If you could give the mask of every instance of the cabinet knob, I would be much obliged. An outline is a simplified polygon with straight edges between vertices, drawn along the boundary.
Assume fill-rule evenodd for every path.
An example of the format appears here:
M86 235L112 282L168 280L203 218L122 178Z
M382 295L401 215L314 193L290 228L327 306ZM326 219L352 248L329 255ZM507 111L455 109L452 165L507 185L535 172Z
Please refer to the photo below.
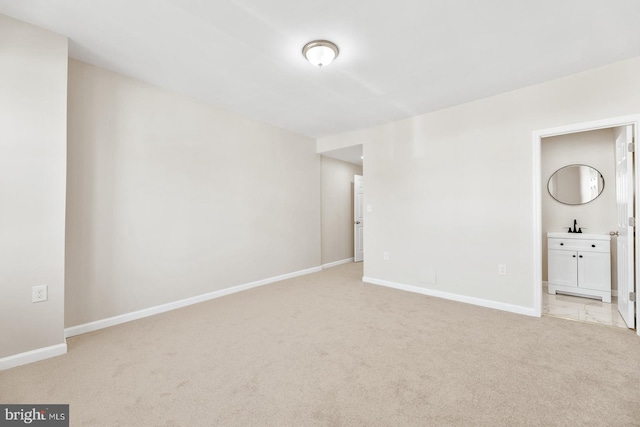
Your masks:
M583 258L583 255L579 255L579 258Z
M576 256L577 255L573 255L571 256L575 258Z
M590 245L594 248L597 246L594 244Z
M565 245L563 244L565 243L560 243L561 246Z

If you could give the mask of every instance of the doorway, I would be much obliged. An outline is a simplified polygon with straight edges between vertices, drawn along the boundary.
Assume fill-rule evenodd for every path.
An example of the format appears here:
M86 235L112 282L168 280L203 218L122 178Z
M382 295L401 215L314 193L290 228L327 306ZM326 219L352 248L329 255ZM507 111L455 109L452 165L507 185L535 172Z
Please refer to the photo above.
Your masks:
M533 133L534 165L534 292L534 311L537 316L541 316L543 312L543 284L543 260L546 255L546 229L543 225L544 214L543 210L542 196L546 196L548 191L542 180L550 172L545 170L542 160L542 154L543 140L558 137L570 137L575 134L597 131L604 132L607 128L612 135L612 128L621 128L630 125L632 130L630 138L638 141L638 125L640 121L640 115L637 115L578 124L537 131ZM638 164L632 164L632 187L638 188ZM629 267L632 272L637 269L638 257L632 254ZM638 199L631 194L631 207L638 213ZM637 245L638 236L634 236L633 229L631 229L630 239L632 248ZM639 311L638 302L627 301L632 310ZM610 228L613 233L615 229L612 224L605 225L599 224L600 232L604 231L603 227ZM619 218L619 214L615 212L615 207L611 207L610 217ZM608 179L609 190L615 187L615 179ZM635 291L635 279L630 279L630 291ZM558 224L553 224L554 231L562 231ZM625 297L630 296L628 292L618 297ZM611 154L615 152L611 144ZM567 227L573 224L562 224ZM607 174L611 177L611 172ZM618 275L614 273L614 278Z
M354 175L363 176L363 163L362 146L339 149L321 153L321 260L323 268L327 268L354 261L354 200L355 196L354 187Z

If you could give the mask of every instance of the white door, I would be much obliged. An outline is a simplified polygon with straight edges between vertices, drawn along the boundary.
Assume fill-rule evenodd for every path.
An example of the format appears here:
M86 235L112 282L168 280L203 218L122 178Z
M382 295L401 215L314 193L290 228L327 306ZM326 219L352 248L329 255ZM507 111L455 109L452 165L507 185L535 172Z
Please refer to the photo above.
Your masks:
M363 177L358 175L354 175L354 261L357 262L363 261Z
M632 142L633 130L631 126L616 129L616 184L617 216L617 272L618 310L629 328L635 328L634 304L629 298L629 293L635 291L634 278L634 228L629 225L629 218L633 217L634 190L633 179L632 154L628 150L628 144Z

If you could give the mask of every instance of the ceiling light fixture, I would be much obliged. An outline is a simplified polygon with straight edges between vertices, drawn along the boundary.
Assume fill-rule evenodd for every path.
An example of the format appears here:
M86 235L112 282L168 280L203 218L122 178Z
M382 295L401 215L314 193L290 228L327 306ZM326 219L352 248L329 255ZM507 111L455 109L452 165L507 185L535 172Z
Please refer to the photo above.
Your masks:
M303 47L302 52L303 56L313 65L319 68L321 68L328 65L338 56L339 52L338 46L328 40L315 40L308 43Z

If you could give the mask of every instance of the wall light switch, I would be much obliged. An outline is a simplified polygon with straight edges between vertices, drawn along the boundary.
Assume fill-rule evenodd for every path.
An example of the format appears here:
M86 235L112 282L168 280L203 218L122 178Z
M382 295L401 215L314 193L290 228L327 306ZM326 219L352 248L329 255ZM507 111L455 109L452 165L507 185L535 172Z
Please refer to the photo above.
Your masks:
M369 203L366 207L366 209L368 213L372 212L372 207Z
M387 252L383 252L383 259L385 260L389 260L389 253Z
M507 268L505 264L499 264L498 269L498 274L501 275L507 275Z

